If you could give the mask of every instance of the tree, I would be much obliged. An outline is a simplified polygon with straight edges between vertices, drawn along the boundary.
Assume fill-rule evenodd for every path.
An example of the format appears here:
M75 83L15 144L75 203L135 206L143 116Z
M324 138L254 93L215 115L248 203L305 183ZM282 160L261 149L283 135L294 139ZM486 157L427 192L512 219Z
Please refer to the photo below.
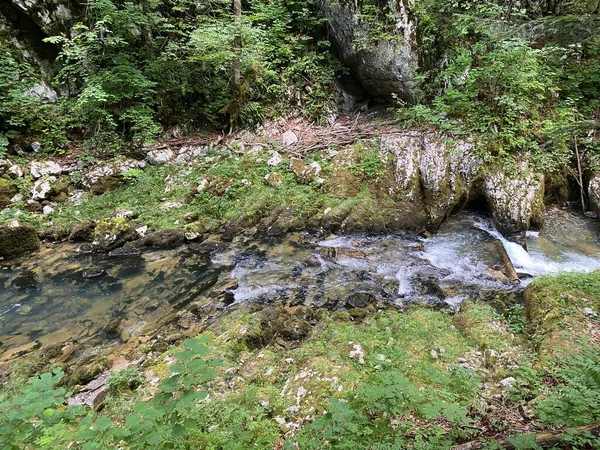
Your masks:
M232 99L230 107L230 133L231 133L239 118L242 101L242 87L241 66L242 38L241 34L242 20L242 5L241 0L233 0L233 10L235 25L235 32L233 41L234 57L232 63Z

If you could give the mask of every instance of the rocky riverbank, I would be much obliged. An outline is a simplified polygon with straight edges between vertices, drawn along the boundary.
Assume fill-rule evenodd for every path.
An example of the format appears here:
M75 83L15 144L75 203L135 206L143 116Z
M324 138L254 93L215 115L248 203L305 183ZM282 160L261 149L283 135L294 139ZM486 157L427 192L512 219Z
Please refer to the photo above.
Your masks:
M280 235L288 231L357 232L384 233L399 230L418 232L434 231L450 213L470 204L489 211L499 229L510 239L523 243L526 230L543 222L545 189L544 174L537 172L525 154L517 162L498 166L481 159L475 143L452 140L438 133L400 130L389 124L375 129L371 123L340 122L332 127L318 127L299 120L278 122L253 133L246 132L227 138L170 141L128 157L122 156L106 160L88 159L84 157L26 161L21 157L2 160L0 166L1 221L5 223L3 234L24 233L16 224L31 223L43 240L89 241L94 251L110 251L128 242L141 239L140 246L168 246L202 239L210 234L219 233L226 239L242 234ZM17 252L6 238L0 251L4 258Z

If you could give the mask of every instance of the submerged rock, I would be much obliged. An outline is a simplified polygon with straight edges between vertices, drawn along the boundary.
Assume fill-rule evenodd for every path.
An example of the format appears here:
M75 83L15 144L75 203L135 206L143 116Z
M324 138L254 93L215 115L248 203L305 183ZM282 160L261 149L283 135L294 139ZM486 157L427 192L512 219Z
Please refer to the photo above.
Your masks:
M0 226L0 259L9 259L19 257L31 252L38 250L40 246L40 242L35 228L28 224L23 224L16 221L9 225L4 225Z

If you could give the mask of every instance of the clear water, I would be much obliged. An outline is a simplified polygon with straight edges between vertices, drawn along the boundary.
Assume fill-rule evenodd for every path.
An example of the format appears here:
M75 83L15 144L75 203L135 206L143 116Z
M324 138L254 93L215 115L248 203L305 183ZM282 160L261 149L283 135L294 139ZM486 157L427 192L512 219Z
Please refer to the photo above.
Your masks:
M10 358L15 352L37 340L42 345L75 340L84 345L113 345L155 331L155 325L168 314L187 307L191 303L209 303L213 309L228 308L214 290L235 278L237 287L233 291L233 303L252 301L310 305L332 308L350 307L367 299L401 306L414 301L436 302L456 307L466 298L522 288L489 275L504 263L504 251L509 256L518 273L534 276L567 271L589 271L600 269L600 251L597 222L565 211L551 210L545 228L528 236L528 252L518 245L505 240L486 217L471 213L457 215L448 220L437 234L427 239L401 234L373 237L363 235L333 236L324 239L305 234L295 234L280 240L266 242L241 238L207 255L186 247L165 251L149 251L138 256L117 257L83 254L72 244L45 247L33 257L0 269L0 360ZM122 320L117 336L102 330L114 318Z

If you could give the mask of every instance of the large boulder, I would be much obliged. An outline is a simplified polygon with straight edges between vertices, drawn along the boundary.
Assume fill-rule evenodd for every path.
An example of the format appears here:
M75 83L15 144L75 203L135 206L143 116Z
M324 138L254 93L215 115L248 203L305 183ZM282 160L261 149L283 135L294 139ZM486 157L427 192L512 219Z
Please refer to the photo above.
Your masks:
M395 23L386 29L389 39L373 36L373 25L367 17L371 15L365 10L366 2L358 2L347 0L322 0L323 14L328 20L328 27L336 50L344 64L352 70L366 91L374 97L390 98L394 94L407 101L412 101L415 88L413 78L418 62L416 51L416 26L407 9L413 1L380 0L378 8L382 11L382 15L395 17ZM379 20L376 16L371 20Z
M404 195L410 200L422 204L432 224L438 225L451 213L453 209L467 199L471 190L476 183L479 169L482 163L475 155L475 145L464 141L454 141L451 145L445 136L435 133L407 132L402 134L382 136L381 143L384 158L391 156L395 163L396 190Z
M8 225L0 225L0 259L6 260L22 256L39 249L40 243L36 230L30 225L14 221Z
M600 173L594 173L589 182L588 185L589 209L595 213L600 219Z
M510 168L500 167L489 170L484 183L484 193L496 224L500 231L509 239L522 244L525 242L525 233L532 225L541 226L543 222L545 209L544 202L544 175L535 171L529 160L529 156L524 154L517 157L516 167L511 170Z

